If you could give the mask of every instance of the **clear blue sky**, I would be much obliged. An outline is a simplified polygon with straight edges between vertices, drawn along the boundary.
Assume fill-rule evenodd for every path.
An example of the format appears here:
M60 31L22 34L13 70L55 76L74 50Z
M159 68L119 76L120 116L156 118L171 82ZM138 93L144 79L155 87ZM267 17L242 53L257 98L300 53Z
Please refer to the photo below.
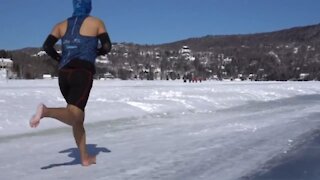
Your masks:
M209 35L242 34L273 31L291 27L308 25L320 23L320 0L93 0L93 8L92 15L98 17L104 21L113 42L132 42L142 44L155 44L166 43L193 37L198 37ZM72 14L72 0L1 0L0 7L0 49L17 49L27 47L40 47L54 25L68 17Z

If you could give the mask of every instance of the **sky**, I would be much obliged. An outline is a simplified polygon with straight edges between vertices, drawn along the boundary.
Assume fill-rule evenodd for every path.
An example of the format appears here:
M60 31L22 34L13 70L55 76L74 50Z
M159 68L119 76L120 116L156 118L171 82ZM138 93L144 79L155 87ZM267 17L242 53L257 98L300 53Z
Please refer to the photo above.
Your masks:
M91 15L99 18L105 22L109 34L113 42L128 42L142 44L159 44L172 42L193 37L199 37L210 35L251 34L251 33L268 32L300 26L312 25L320 23L320 14L318 9L320 6L320 0L93 0L93 9ZM71 16L73 11L72 0L0 0L0 49L13 50L28 47L40 47L47 36L51 31L54 25L62 21Z

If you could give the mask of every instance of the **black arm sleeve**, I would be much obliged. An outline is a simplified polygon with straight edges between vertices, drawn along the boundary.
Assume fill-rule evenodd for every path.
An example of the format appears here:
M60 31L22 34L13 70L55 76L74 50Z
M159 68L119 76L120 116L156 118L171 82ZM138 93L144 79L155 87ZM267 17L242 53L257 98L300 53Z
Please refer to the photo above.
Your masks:
M60 62L61 56L62 55L58 54L54 47L55 44L58 40L59 39L52 35L49 35L43 45L43 50L51 57L55 60L59 62Z
M108 54L111 50L112 46L110 39L110 38L107 32L103 33L97 36L98 40L99 39L101 43L101 48L98 49L98 55L104 55Z

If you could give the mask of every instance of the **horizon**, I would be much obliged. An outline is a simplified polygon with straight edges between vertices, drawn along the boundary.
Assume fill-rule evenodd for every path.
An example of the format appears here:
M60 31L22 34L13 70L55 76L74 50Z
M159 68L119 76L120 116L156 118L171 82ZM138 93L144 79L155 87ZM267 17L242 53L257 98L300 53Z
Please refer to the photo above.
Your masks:
M276 30L265 32L250 33L244 34L224 34L210 35L212 34L205 35L198 37L187 37L187 38L174 41L170 42L166 42L159 44L142 44L131 42L114 42L113 40L112 44L132 44L142 46L146 45L149 46L157 46L166 44L175 43L177 42L186 40L196 38L203 38L207 36L241 36L252 35L256 35L266 33L273 33L285 30L288 30L296 28L302 28L311 26L315 26L320 25L320 23L316 23L318 24L313 24L302 26L288 27L288 28ZM1 50L15 51L25 49L32 48L30 49L36 48L40 48L41 50L41 46L37 47L38 46L27 46L29 47L24 47L16 49L0 49ZM57 45L60 45L58 42L57 43Z
M274 32L292 28L316 25L320 24L320 16L316 9L320 6L320 2L315 0L284 0L280 2L273 0L266 2L256 2L253 0L242 0L234 2L233 0L220 1L218 0L204 0L200 3L194 0L185 1L179 0L164 0L160 2L153 2L151 5L147 0L133 1L127 2L123 0L110 0L106 1L98 0L94 0L92 15L102 19L105 23L109 34L113 43L131 43L141 45L158 45L171 43L192 38L198 38L208 36L239 35L244 35ZM72 15L72 3L64 0L50 1L30 0L25 2L21 2L17 0L4 0L0 10L6 18L0 19L0 23L4 26L0 30L0 49L11 50L17 50L31 47L40 48L43 42L55 24ZM28 19L26 22L22 19ZM50 16L43 15L50 14Z

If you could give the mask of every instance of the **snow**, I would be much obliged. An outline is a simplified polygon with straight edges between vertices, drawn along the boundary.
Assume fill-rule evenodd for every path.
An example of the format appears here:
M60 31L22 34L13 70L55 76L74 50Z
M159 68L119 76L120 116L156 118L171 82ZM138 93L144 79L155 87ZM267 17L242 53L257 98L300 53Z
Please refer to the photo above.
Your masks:
M11 59L7 58L0 58L0 62L3 63L12 64L13 62Z
M35 57L39 56L40 57L48 54L44 51L39 51L39 52L31 56Z
M279 57L274 51L270 51L268 54L272 56L276 59L276 62L280 64L281 63L281 59Z
M258 179L264 177L277 176L275 164L281 164L283 157L305 152L299 148L304 144L311 145L309 139L316 137L319 125L320 87L318 82L226 82L208 81L201 83L183 83L179 81L121 81L117 80L95 81L87 107L85 124L89 151L93 154L97 154L97 164L85 169L80 165L79 155L72 136L72 129L54 120L45 118L37 129L29 129L28 122L39 102L44 102L48 106L58 107L66 105L59 91L58 82L54 80L18 80L0 81L0 156L2 164L0 165L1 179L28 179L32 180L53 179L77 179L148 180L152 179L183 180L216 179L223 180L246 179ZM265 175L258 176L263 172L269 172L269 176Z

